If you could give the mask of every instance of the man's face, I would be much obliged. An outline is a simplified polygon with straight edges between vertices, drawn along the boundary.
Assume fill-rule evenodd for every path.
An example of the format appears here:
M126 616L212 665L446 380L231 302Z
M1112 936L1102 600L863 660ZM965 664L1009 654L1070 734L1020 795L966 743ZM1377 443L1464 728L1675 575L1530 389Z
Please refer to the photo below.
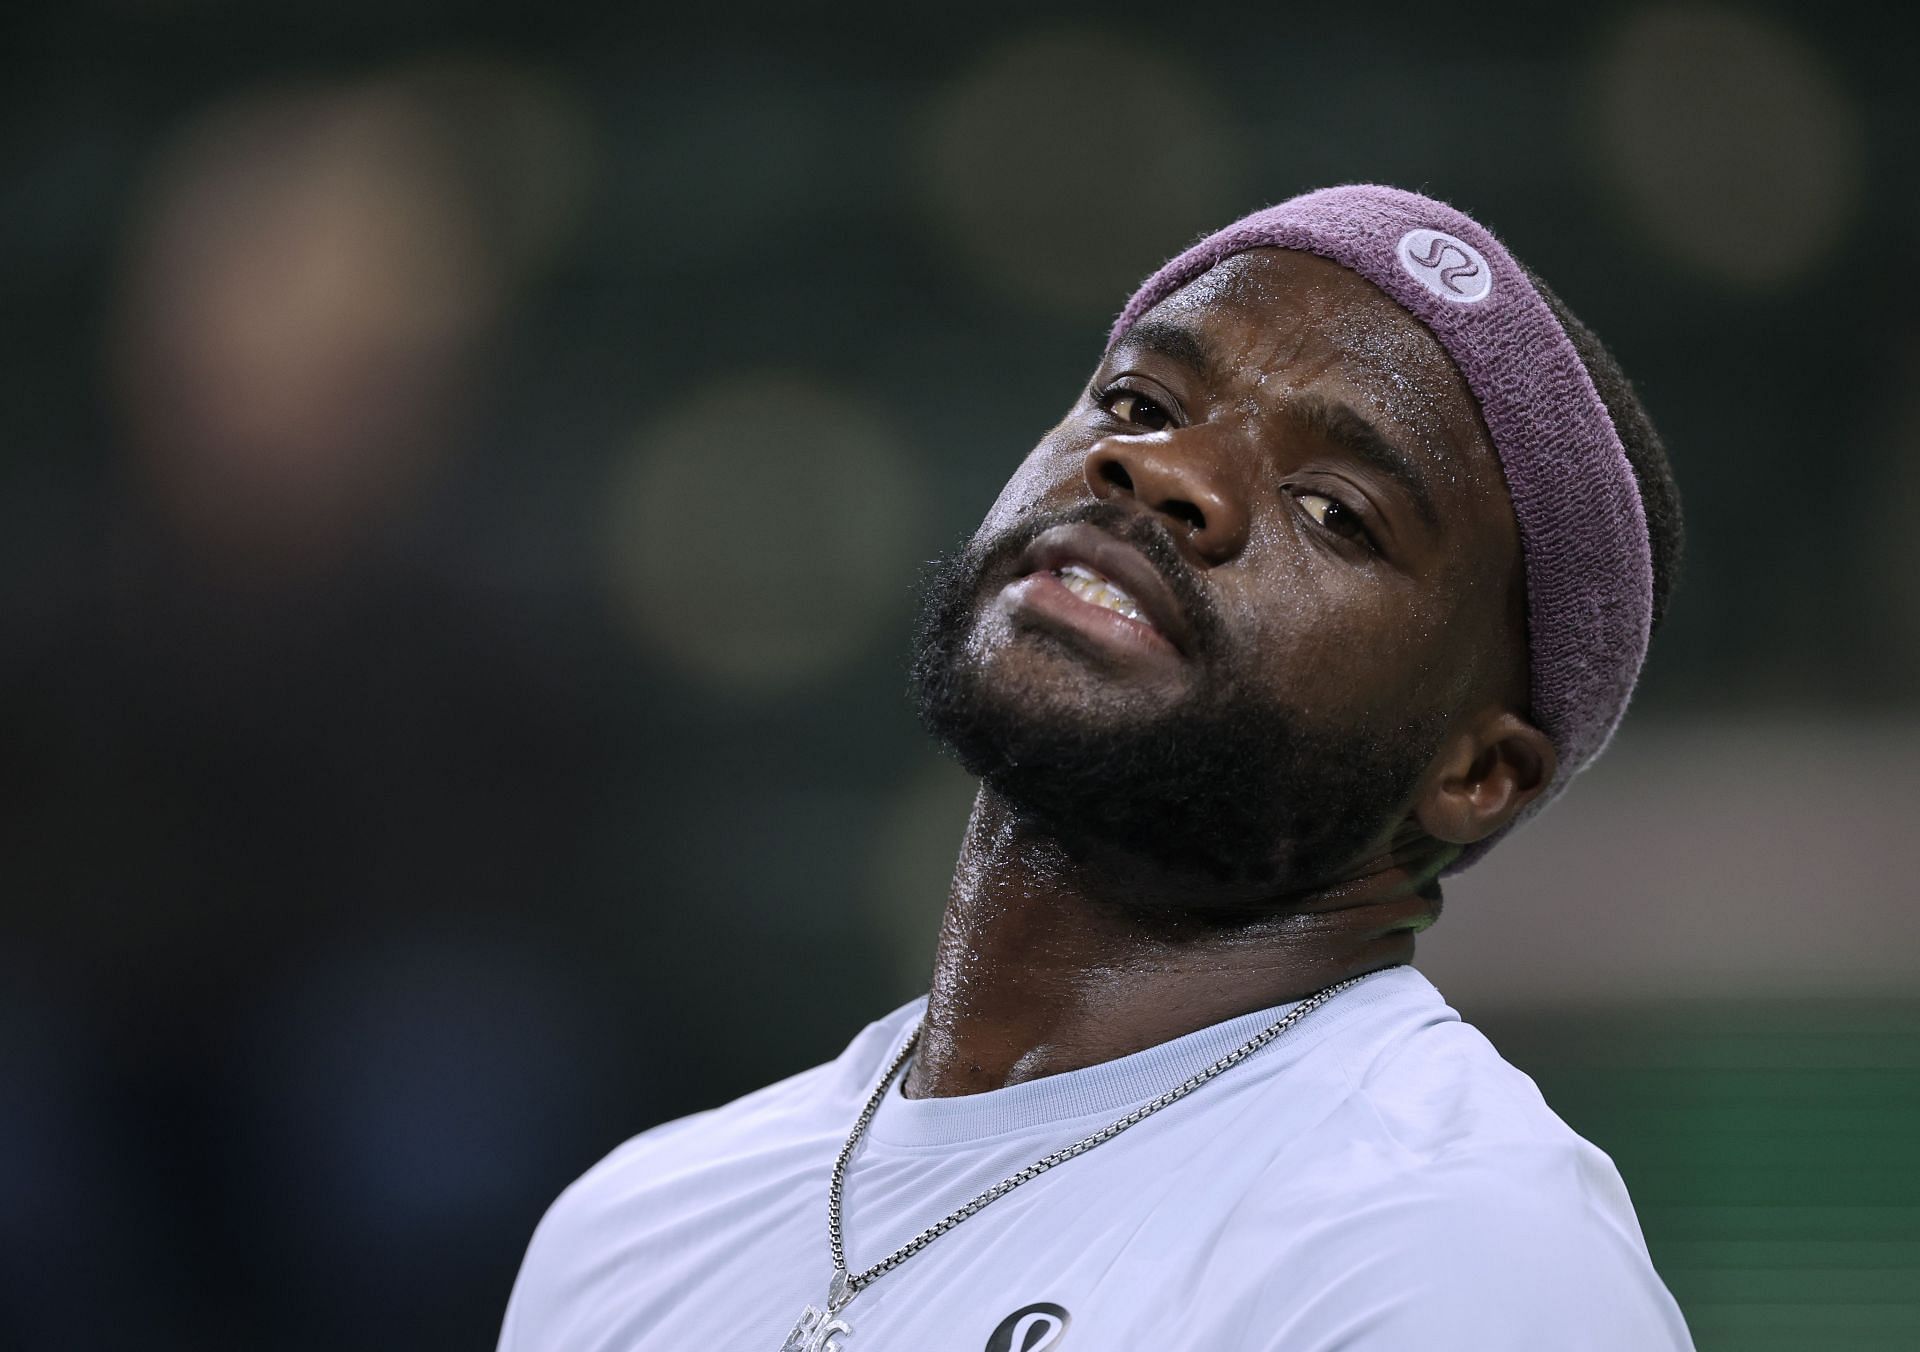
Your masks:
M974 772L1067 836L1131 848L1159 863L1241 880L1305 887L1337 880L1387 849L1443 740L1461 718L1493 701L1525 707L1518 531L1495 454L1459 371L1427 329L1357 274L1309 254L1265 248L1229 259L1156 306L1106 355L1084 395L1020 466L967 548L934 579L915 665L924 718Z

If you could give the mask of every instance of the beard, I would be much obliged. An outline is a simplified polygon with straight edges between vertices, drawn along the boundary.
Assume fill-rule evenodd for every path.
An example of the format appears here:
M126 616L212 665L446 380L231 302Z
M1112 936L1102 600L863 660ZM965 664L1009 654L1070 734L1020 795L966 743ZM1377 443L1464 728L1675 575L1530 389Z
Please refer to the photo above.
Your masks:
M1289 893L1333 883L1393 826L1440 742L1442 722L1436 715L1346 727L1311 721L1266 693L1251 676L1257 655L1236 647L1215 606L1159 518L1101 501L1063 513L1040 515L995 538L976 541L931 566L912 660L912 685L922 725L969 771L1077 858L1116 850L1160 869ZM1181 704L1143 716L1100 717L1098 698L1075 701L1007 688L971 641L990 587L1011 581L1012 562L1042 531L1076 521L1096 525L1139 549L1166 581L1191 622L1197 685ZM1029 642L1054 642L1050 635L1028 633Z

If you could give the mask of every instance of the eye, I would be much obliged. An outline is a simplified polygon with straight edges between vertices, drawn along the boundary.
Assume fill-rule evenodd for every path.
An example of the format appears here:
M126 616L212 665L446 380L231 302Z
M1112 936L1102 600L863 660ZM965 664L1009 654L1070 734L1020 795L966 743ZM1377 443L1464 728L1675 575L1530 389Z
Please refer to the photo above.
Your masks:
M1354 540L1371 550L1375 548L1373 541L1357 513L1338 500L1320 493L1296 490L1293 495L1303 509L1317 524L1338 535Z
M1172 417L1164 408L1142 394L1123 388L1113 388L1098 396L1097 403L1112 416L1125 423L1152 431L1162 430L1171 425Z

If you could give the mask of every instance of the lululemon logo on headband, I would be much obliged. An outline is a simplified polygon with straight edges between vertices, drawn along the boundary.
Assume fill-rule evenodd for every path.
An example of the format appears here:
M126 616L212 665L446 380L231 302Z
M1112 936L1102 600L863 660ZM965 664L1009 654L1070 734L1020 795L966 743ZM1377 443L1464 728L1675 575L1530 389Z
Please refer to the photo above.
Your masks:
M1484 256L1470 245L1454 236L1430 229L1418 229L1407 232L1399 241L1396 254L1404 270L1429 291L1443 300L1464 304L1482 301L1491 290L1491 268Z
M986 1344L986 1352L1038 1352L1055 1346L1063 1336L1070 1321L1066 1308L1052 1303L1036 1303L1015 1311L998 1325Z

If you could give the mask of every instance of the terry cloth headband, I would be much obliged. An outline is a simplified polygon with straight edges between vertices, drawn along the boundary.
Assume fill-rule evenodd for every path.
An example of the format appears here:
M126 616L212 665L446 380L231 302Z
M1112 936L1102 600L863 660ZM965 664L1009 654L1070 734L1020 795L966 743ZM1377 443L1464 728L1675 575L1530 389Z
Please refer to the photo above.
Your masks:
M1552 311L1498 239L1455 208L1412 192L1371 184L1317 190L1252 214L1187 249L1143 282L1112 328L1109 348L1150 308L1219 262L1249 249L1276 247L1313 253L1358 273L1419 319L1447 350L1475 396L1499 457L1519 527L1527 591L1531 715L1558 752L1558 773L1521 818L1539 810L1604 749L1625 711L1646 655L1654 606L1651 550L1639 488L1615 427L1582 361ZM1447 870L1457 871L1484 854L1504 831L1467 849Z

